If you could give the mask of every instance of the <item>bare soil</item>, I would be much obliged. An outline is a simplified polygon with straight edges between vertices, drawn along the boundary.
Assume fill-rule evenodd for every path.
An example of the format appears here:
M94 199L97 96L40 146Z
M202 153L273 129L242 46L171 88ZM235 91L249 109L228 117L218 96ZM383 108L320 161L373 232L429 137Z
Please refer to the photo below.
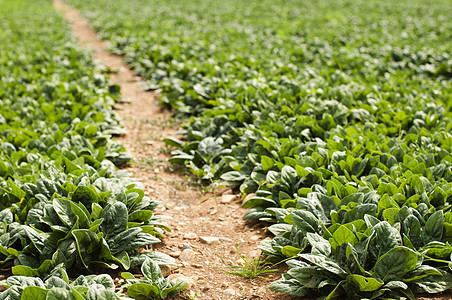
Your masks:
M162 243L153 248L177 258L178 266L166 271L167 275L174 277L182 275L191 277L189 287L176 299L268 299L289 300L298 298L270 291L267 287L271 281L280 278L279 274L268 275L264 278L248 279L224 273L219 255L229 264L238 265L243 263L236 251L252 259L260 254L257 248L261 240L272 238L265 228L266 224L242 221L242 216L246 210L241 207L241 199L235 190L225 189L206 192L206 187L201 186L191 177L167 162L169 155L161 138L176 135L180 122L171 118L171 114L158 105L158 94L144 91L140 78L122 61L122 57L116 56L108 52L107 42L100 39L77 10L59 0L55 0L54 6L69 21L78 43L92 52L93 59L115 71L110 77L111 83L120 85L122 97L130 102L116 105L117 111L122 119L122 124L127 130L127 134L118 139L132 155L136 162L125 169L145 185L145 194L153 199L157 200L162 204L156 210L156 214L162 214L168 217L167 222L172 231L167 233ZM452 299L452 294L448 293L434 298L428 298L423 295L419 299ZM206 237L213 237L213 243L202 239Z

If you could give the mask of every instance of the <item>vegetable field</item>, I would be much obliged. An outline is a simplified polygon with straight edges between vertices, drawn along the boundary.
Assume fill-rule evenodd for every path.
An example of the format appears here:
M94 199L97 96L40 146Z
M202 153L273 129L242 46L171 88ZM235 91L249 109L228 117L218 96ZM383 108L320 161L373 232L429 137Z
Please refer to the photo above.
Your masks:
M266 0L239 1L189 0L116 1L102 0L67 0L81 11L96 31L110 43L110 50L123 58L145 81L145 89L159 91L161 104L171 109L175 117L186 121L178 137L164 138L173 153L170 162L183 165L204 183L237 187L246 202L244 219L265 222L274 237L259 244L267 262L276 263L286 260L289 270L270 285L270 289L292 295L347 299L413 298L417 293L438 293L452 289L452 39L451 2L447 0L430 1ZM173 264L174 259L160 252L137 253L139 247L160 242L166 228L152 212L159 204L145 196L140 186L116 169L130 160L122 146L110 137L123 133L112 105L119 100L118 87L110 84L85 51L75 45L66 24L50 5L50 1L0 1L0 78L1 177L0 186L0 253L2 266L14 266L6 284L12 287L0 294L0 299L18 299L23 292L44 296L61 293L92 299L125 296L114 293L114 283L108 275L86 275L71 281L74 275L103 268L129 269L140 265L145 278L140 280L125 272L129 297L140 299L177 294L186 284L184 280L168 282L159 275L158 264Z
M332 298L337 296L351 298L408 297L420 292L435 293L451 288L452 191L451 80L452 73L451 1L315 1L130 1L124 2L72 0L82 10L102 36L110 41L112 52L123 55L137 73L147 78L147 88L162 91L161 103L173 107L175 115L191 117L181 133L183 139L167 138L166 142L175 148L171 162L185 164L189 170L206 181L219 180L238 186L243 194L256 194L243 204L249 209L244 218L275 223L268 228L275 236L272 241L263 242L260 247L272 262L289 258L290 270L279 280L272 283L269 288L301 297L312 292Z
M123 133L112 105L118 100L117 87L109 84L101 69L96 68L87 52L78 47L71 37L70 29L64 19L53 9L51 1L2 1L0 3L0 78L0 149L0 266L4 269L12 266L11 274L3 284L7 289L0 293L0 299L112 299L127 298L124 293L115 293L115 284L109 274L99 274L99 270L116 269L126 270L141 265L145 277L139 280L132 275L123 272L129 296L138 299L137 284L142 291L149 290L151 285L159 286L152 289L166 295L176 295L186 284L182 279L171 283L161 277L158 264L175 264L174 258L159 252L139 253L137 248L161 242L165 227L160 222L161 217L153 216L153 210L159 204L145 197L142 189L116 169L131 160L123 147L110 137Z

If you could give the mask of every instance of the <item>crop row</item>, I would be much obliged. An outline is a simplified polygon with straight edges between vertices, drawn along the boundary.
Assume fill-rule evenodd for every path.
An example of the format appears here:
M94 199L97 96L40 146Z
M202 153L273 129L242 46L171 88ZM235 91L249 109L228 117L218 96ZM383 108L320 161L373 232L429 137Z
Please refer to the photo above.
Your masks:
M0 299L50 299L120 299L115 293L115 285L109 275L88 275L72 280L76 275L97 272L105 268L127 270L141 265L145 277L141 281L126 272L123 276L128 280L129 296L137 298L157 292L175 295L186 285L182 279L171 283L161 277L158 264L175 264L174 259L162 253L152 252L138 253L139 247L159 243L166 227L161 221L162 217L153 215L157 202L144 195L143 190L117 168L129 162L131 158L112 136L125 133L112 106L118 99L118 87L109 84L101 69L95 66L88 53L77 46L70 33L69 27L60 15L53 9L51 1L2 1L0 15L0 127L0 264L2 268L12 267L12 275L3 283L8 289L0 293Z
M451 26L447 14L452 8L448 1L378 1L265 1L148 1L136 0L124 2L70 0L90 19L91 23L110 43L113 52L121 55L147 82L147 88L162 91L162 103L172 107L176 116L190 116L181 134L184 139L166 138L167 144L176 148L171 162L185 164L189 170L204 180L221 180L230 185L239 185L243 194L256 193L243 206L249 209L244 218L276 223L268 228L276 237L271 241L264 241L260 247L273 262L289 258L290 271L269 286L275 290L300 296L314 291L330 297L345 295L349 298L409 297L418 292L437 293L450 288L452 283L452 215L450 211L452 200L452 92Z

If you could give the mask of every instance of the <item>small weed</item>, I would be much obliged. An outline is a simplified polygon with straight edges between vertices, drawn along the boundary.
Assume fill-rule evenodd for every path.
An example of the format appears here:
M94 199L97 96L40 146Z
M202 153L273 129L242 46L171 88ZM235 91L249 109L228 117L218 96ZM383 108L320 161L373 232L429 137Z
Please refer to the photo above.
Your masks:
M248 254L245 256L239 253L236 246L234 250L240 257L244 261L244 266L234 265L228 265L221 256L217 254L217 255L225 266L230 271L224 270L220 270L223 272L228 274L235 275L243 277L252 279L253 278L263 277L268 274L281 273L281 270L271 268L277 265L275 264L271 264L263 263L261 259L262 259L262 254L256 257L249 257Z
M141 168L154 170L160 163L163 163L163 160L154 158L155 157L146 157L144 158L140 158L137 162L138 167Z

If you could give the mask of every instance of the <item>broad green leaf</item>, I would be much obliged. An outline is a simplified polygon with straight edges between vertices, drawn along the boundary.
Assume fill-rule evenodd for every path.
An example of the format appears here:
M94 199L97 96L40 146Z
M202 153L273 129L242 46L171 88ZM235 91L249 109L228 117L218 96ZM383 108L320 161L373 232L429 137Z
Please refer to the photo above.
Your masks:
M366 277L359 275L354 274L352 275L348 275L346 279L356 284L360 291L369 292L374 291L380 288L384 283L378 279Z
M418 257L417 253L410 249L402 246L399 246L382 255L377 261L373 269L372 268L372 273L376 278L381 280L386 283L386 282L402 280L402 278L406 273L415 269L417 263Z
M142 265L141 270L144 276L151 282L157 284L164 279L161 273L161 271L158 264L153 261L149 258L147 258Z
M354 245L358 242L358 239L353 232L344 225L340 225L334 232L332 236L332 238L330 238L330 243L333 250L345 243L349 243L353 246Z
M47 296L48 292L48 290L40 287L34 286L29 286L25 287L21 295L21 299L28 299L41 300L45 300Z
M128 295L133 298L136 299L155 299L160 293L158 287L150 284L142 283L133 283L127 290Z

